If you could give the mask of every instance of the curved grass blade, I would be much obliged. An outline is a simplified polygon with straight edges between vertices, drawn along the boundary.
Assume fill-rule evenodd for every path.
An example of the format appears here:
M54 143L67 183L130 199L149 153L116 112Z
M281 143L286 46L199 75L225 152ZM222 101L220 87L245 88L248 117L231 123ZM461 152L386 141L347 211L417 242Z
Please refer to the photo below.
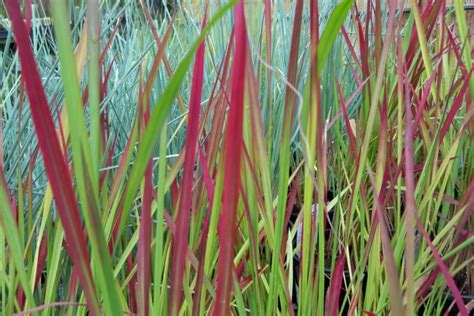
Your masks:
M80 280L86 296L91 313L99 314L99 307L89 264L90 260L85 237L81 227L76 224L81 222L75 198L68 166L63 156L47 101L45 93L41 83L41 79L35 64L34 58L18 2L14 0L7 0L6 5L17 41L22 69L29 69L22 74L31 106L31 113L40 148L43 155L46 172L50 181L59 215L65 229L67 243L75 246L69 248L72 261L77 266Z

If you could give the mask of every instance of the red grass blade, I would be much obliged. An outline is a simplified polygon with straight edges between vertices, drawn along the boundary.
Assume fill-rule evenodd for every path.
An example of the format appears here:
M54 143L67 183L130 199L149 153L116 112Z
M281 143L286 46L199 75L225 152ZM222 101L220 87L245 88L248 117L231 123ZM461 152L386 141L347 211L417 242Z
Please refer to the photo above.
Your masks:
M406 296L408 301L406 311L407 314L411 314L415 312L414 301L415 303L414 283L415 245L415 237L414 216L416 209L416 204L414 195L415 189L414 170L414 158L413 145L414 137L413 133L412 116L408 78L404 78L405 96L405 114L406 122L405 145L405 150L404 154L405 158L405 177L406 189L405 193L406 205L405 214L406 236L406 271L407 287ZM401 44L399 41L398 48L398 72L402 72L402 65Z
M153 192L152 181L152 159L150 158L147 165L144 177L144 189L142 205L142 210L140 222L137 258L137 299L138 315L148 316L149 312L149 291L150 269L150 263L151 255L150 251L151 245L151 223L152 219L151 214L151 204ZM143 124L139 124L141 134L147 125L150 113L150 108L147 102L143 103L142 68L140 68L139 90L138 103L138 119ZM150 73L149 82L153 80L154 71ZM154 65L159 63L160 58L155 58Z
M137 275L138 279L137 284L137 288L138 296L137 294L138 315L149 315L149 299L150 277L151 244L152 219L151 212L152 193L153 189L152 184L152 161L150 158L145 174L144 193L142 205L142 211L140 225L138 250L137 263Z
M228 315L230 312L230 300L233 287L233 274L234 266L233 262L234 254L234 242L237 223L236 220L236 214L239 196L239 189L241 181L240 169L242 145L244 82L241 78L244 78L247 44L247 35L243 3L239 2L234 8L235 26L235 49L232 70L232 84L231 101L228 119L224 151L225 156L224 186L222 211L220 219L218 231L219 235L219 258L217 272L217 279L216 300L213 312L214 315Z
M69 254L77 270L91 314L99 314L99 306L95 293L95 289L90 267L90 262L85 235L80 226L81 220L72 185L72 181L67 162L64 159L56 133L54 122L48 105L47 100L35 62L28 35L18 2L14 0L7 0L5 4L11 20L17 44L22 69L26 70L22 74L30 104L31 113L40 148L43 155L45 168L50 182L59 216L64 228L67 243L74 246L69 248Z
M345 41L346 44L349 49L349 53L350 52L353 59L353 60L358 68L361 69L361 65L351 41L344 26L341 27L341 32Z
M439 143L442 143L442 141L453 121L457 112L461 107L463 103L463 100L469 85L469 79L472 73L472 69L465 78L465 82L461 89L458 93L449 112L445 120L440 134Z
M32 11L32 0L27 0L26 3L26 29L28 33L29 35L31 31L31 27Z
M341 287L343 276L345 263L345 259L344 255L340 255L340 256L336 262L334 269L330 286L327 293L326 302L326 308L325 313L329 316L337 316L339 313L339 299L341 291Z
M153 21L153 19L147 6L146 1L142 0L140 0L140 3L143 9L150 28L152 30L152 34L156 43L158 47L161 46L162 41L159 36L155 25ZM173 70L171 68L168 58L167 59L166 53L163 58L163 62L167 73L170 78L173 74ZM179 106L182 111L185 112L186 110L183 100L180 94L178 93L177 97ZM174 16L172 16L172 20L174 20Z
M104 61L107 53L118 31L121 24L122 17L120 17L117 22L112 33L107 41L107 42L102 50L101 54L100 55L100 63L101 65Z
M138 289L137 303L139 315L149 315L149 298L150 276L151 244L152 219L151 214L151 204L153 193L152 179L153 169L152 161L150 158L145 173L144 193L142 205L142 211L139 238L137 263ZM143 118L142 133L149 120L150 112L149 99L151 92L152 85L157 74L158 68L164 56L164 50L169 38L173 23L173 18L169 24L163 40L160 44L149 75L147 79L145 90L142 92L140 79L139 113Z
M212 179L208 165L207 160L201 148L202 147L198 147L198 152L201 164L202 175L205 185L207 192L208 199L209 203L212 203L214 194L214 183Z
M185 267L186 252L188 247L188 243L189 225L191 213L192 199L192 187L194 171L196 151L198 142L198 134L203 82L205 47L204 40L200 45L197 51L193 73L188 118L188 124L186 132L186 137L184 165L178 212L176 222L176 233L173 238L171 274L170 285L170 315L178 315L181 304L184 271ZM206 16L201 26L204 28L206 23Z
M129 306L131 313L136 313L137 309L136 294L136 290L135 286L136 282L136 276L133 276L130 281L128 285L129 293L128 292L129 302ZM133 258L134 257L130 256L127 259L127 274L128 274L132 273L133 267Z

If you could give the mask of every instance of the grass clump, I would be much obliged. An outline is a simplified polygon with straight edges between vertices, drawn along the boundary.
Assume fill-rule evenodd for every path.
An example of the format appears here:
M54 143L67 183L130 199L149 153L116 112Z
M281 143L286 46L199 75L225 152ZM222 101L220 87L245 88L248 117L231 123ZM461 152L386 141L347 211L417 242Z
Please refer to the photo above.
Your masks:
M0 205L0 313L101 314L241 315L440 314L453 311L468 316L472 297L472 212L474 208L472 96L474 88L467 23L461 0L451 7L443 1L430 1L422 7L411 1L406 11L395 1L367 0L362 7L353 1L264 1L253 4L243 1L187 3L151 10L149 1L50 1L49 6L5 0L11 46L6 44L0 56L2 109ZM51 15L52 28L35 23L35 16Z

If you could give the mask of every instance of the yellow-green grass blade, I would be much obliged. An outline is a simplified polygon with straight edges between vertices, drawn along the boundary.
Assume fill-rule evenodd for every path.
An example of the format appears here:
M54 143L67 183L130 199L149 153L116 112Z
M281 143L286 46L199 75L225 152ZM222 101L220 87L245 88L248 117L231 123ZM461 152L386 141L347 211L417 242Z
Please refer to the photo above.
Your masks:
M105 311L111 314L119 314L123 312L120 297L112 269L112 263L108 251L103 226L99 214L98 189L98 173L95 177L94 165L91 158L90 149L87 137L87 131L77 75L69 32L66 7L64 1L53 1L51 6L54 19L54 24L63 81L66 104L71 132L71 142L73 153L73 162L81 204L83 205L83 212L93 254L94 265L98 285L104 298Z

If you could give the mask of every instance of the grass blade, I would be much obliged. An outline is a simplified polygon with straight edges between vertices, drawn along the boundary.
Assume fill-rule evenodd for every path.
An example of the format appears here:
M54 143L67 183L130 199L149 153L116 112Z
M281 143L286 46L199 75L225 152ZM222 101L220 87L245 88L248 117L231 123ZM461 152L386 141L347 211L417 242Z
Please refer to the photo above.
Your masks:
M86 123L76 68L74 64L74 59L69 31L66 4L61 1L56 1L51 7L54 20L54 27L58 49L59 60L61 65L61 74L64 86L64 94L71 132L71 142L73 158L73 162L80 202L83 207L85 224L93 255L93 265L97 272L94 275L104 301L104 308L107 313L116 314L123 312L120 295L116 281L113 275L112 264L107 248L103 225L100 217L99 192L98 185L99 181L98 168L94 164L91 152L90 144L87 138L87 128ZM100 130L96 135L100 147ZM68 228L64 227L66 232ZM100 121L100 117L96 119Z
M191 215L192 193L192 187L195 164L196 151L198 144L199 114L201 110L201 103L203 83L205 43L203 40L196 53L194 69L192 79L188 118L188 126L186 132L186 136L184 166L176 224L176 233L173 238L170 292L171 315L178 315L179 309L181 305L181 299L187 246L188 245L189 225ZM206 15L201 27L204 28L206 23Z
M18 3L14 0L7 0L6 5L12 24L17 42L21 44L18 47L22 69L30 69L24 72L24 77L26 89L31 106L32 117L36 130L40 148L43 155L45 168L48 176L61 220L65 229L66 239L69 243L74 245L70 253L71 259L77 267L79 275L88 303L91 313L98 314L99 308L91 273L89 256L85 237L83 231L77 224L81 222L75 198L68 166L63 156L47 101L35 63L29 40Z
M225 160L224 183L223 202L218 231L219 231L219 256L217 272L217 280L216 299L213 312L214 315L225 315L230 313L230 303L231 293L234 286L233 278L234 268L234 242L237 224L236 219L237 208L239 196L239 189L241 181L241 157L242 147L244 84L243 80L245 68L247 46L247 35L243 3L240 0L234 9L235 27L235 50L231 73L232 79L231 101L226 132L225 149Z

